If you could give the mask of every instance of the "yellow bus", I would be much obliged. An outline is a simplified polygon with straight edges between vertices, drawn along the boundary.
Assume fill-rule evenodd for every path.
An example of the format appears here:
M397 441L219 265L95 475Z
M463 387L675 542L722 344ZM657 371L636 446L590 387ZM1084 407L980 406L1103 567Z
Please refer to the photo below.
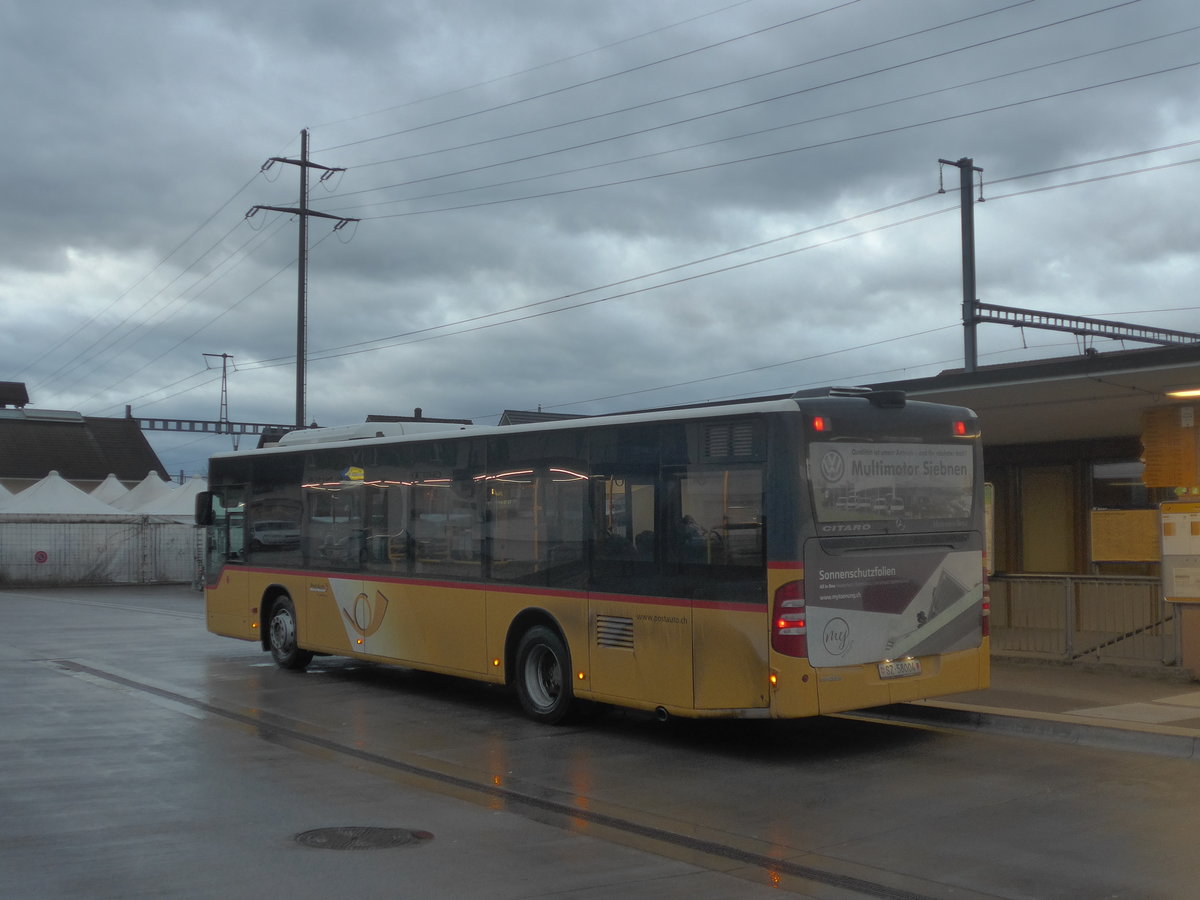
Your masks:
M968 409L908 401L902 393L840 388L808 396L498 427L392 423L293 432L272 447L212 457L208 491L197 500L197 523L206 526L206 627L216 634L257 642L285 669L304 669L316 654L350 657L514 686L525 713L541 722L558 724L584 705L600 703L655 711L660 717L797 717L837 712L984 688L989 684L988 607L985 596L982 461L978 422Z

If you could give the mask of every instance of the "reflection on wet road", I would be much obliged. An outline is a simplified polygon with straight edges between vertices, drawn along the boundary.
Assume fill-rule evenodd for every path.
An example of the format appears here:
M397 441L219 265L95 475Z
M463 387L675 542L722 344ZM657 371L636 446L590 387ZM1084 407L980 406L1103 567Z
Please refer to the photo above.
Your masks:
M581 725L553 728L528 722L504 689L381 666L320 657L306 674L278 671L256 647L203 633L198 594L161 588L156 594L0 592L0 668L8 684L0 712L60 767L70 752L86 759L77 765L126 771L122 748L147 760L140 773L148 791L169 781L227 841L220 874L207 865L204 876L250 887L252 867L266 865L280 884L333 885L350 870L284 849L278 836L324 825L405 825L435 838L403 853L405 877L431 879L415 896L537 897L561 892L580 897L766 896L781 891L816 897L975 897L1186 896L1199 873L1188 837L1200 775L1194 762L974 734L966 735L852 720L655 722L650 714L603 710ZM4 789L33 820L61 825L17 779L43 769L6 738ZM123 744L107 744L100 721L70 747L62 739L83 716L77 705L103 706L111 731L129 735ZM359 879L395 879L395 869L360 854L352 866ZM455 883L442 884L450 857L458 859ZM159 803L136 795L142 816ZM131 774L124 790L142 791Z

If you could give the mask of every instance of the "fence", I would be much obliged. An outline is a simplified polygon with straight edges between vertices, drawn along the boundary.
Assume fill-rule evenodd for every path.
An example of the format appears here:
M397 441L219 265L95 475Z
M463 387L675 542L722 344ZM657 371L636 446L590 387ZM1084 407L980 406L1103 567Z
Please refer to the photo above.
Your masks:
M1057 575L1004 575L991 578L991 645L994 654L1142 665L1177 665L1181 659L1175 607L1163 599L1158 578Z

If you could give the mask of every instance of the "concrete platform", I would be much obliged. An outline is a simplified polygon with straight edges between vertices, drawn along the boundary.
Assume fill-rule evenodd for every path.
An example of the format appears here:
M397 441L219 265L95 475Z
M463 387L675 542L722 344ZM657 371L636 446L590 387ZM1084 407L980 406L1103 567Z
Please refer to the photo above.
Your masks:
M921 724L1019 734L1062 741L1190 758L1200 756L1200 685L1184 670L1080 666L1041 661L995 658L992 662L992 684L988 690L881 708L867 712L865 716Z

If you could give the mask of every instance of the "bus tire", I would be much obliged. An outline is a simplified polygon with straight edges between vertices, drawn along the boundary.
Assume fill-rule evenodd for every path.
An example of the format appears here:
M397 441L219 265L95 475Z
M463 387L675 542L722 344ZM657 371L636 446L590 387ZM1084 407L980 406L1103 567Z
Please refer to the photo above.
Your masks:
M271 609L268 620L268 638L270 651L273 658L279 667L290 670L304 670L313 658L313 653L299 648L297 642L297 629L294 605L288 596L284 595L276 599Z
M529 629L522 637L518 645L516 660L516 689L522 707L529 717L543 724L562 724L572 713L575 705L572 688L570 659L566 644L556 631L544 625L538 625Z

